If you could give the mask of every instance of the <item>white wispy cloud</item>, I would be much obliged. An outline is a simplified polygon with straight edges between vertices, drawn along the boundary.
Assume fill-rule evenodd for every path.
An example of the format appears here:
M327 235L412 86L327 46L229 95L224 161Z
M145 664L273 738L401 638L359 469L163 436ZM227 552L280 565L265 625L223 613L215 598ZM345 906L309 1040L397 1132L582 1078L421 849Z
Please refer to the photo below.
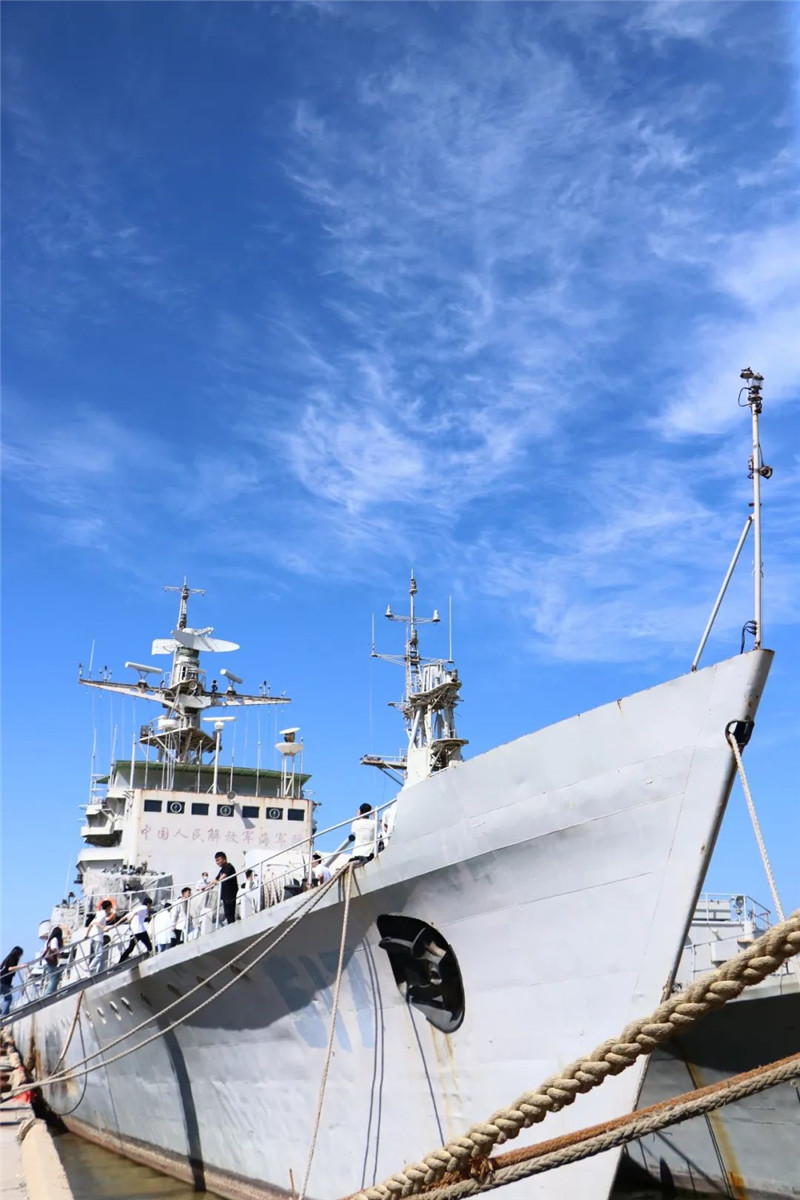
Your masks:
M736 421L737 413L730 400L731 367L768 363L770 405L800 398L800 222L794 221L737 233L709 254L707 269L711 286L725 303L722 312L713 312L699 321L692 350L699 369L691 369L680 398L672 399L664 416L664 429L673 434L712 433Z
M30 342L51 343L63 338L71 321L104 325L113 321L114 305L127 296L157 307L180 308L186 303L186 289L170 261L170 254L146 204L133 204L129 193L149 179L150 166L129 130L123 138L96 113L73 108L50 79L35 77L23 55L11 53L4 61L3 103L6 126L4 145L5 309L18 320Z
M143 513L176 518L228 561L277 563L288 570L331 577L406 561L507 598L538 651L579 662L674 653L699 632L747 508L746 433L735 404L738 370L747 363L765 372L770 416L779 423L800 389L792 128L785 123L788 97L761 92L761 111L731 88L734 64L747 86L747 6L663 3L646 6L477 6L464 8L457 37L437 37L433 9L343 6L290 17L301 28L329 20L337 38L362 37L332 78L311 73L297 90L285 131L283 168L295 202L290 230L303 287L267 278L256 307L226 296L202 351L224 409L175 455L167 435L150 432L140 445L123 422L104 429L101 415L63 419L37 454L23 436L12 451L11 477L66 516L64 535L98 545ZM104 272L149 271L147 240L126 209L86 190L60 244L38 233L40 254L65 259L90 247ZM786 565L772 575L774 619L796 620L789 598L797 575ZM771 494L783 507L772 536L789 540L788 494L782 483ZM114 478L125 481L126 503L98 502L94 494ZM724 612L721 626L734 637L745 590ZM144 455L154 464L158 490L136 477L135 462ZM752 43L762 73L770 50L762 29ZM261 236L284 236L272 210ZM703 65L691 75L680 70L689 50ZM270 107L270 147L275 147L275 104ZM95 466L83 472L88 444Z

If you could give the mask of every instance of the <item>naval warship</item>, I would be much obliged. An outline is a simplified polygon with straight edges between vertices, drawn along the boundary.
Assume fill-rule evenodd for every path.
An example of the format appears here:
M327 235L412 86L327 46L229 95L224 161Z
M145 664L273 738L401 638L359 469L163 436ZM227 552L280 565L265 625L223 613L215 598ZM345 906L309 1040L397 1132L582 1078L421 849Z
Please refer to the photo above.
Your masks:
M800 1092L795 1079L712 1112L639 1139L624 1150L618 1179L621 1186L635 1190L655 1186L672 1195L676 1188L690 1195L771 1200L800 1197ZM650 1056L639 1103L642 1108L796 1053L800 1042L800 963L786 961L779 971L745 990L738 999L710 1013L698 1025L672 1039ZM703 893L698 901L673 987L679 991L728 960L763 934L771 924L770 910L744 893Z
M203 656L232 654L236 646L188 624L189 587L181 588L178 623L170 636L154 641L151 656L171 655L171 668L130 661L131 683L84 676L81 685L156 703L163 715L141 729L136 751L114 762L86 810L78 867L83 893L55 910L50 921L70 931L56 988L37 995L23 989L11 1013L15 1037L48 1105L71 1131L232 1200L343 1197L383 1178L497 1108L655 1006L669 992L735 774L729 732L743 747L749 738L773 655L761 643L759 378L751 373L746 390L753 415L756 573L754 647L744 653L687 673L468 758L455 722L461 683L453 660L423 658L413 576L407 614L386 616L403 623L405 755L367 760L401 785L387 813L376 814L372 847L356 842L359 863L338 871L351 822L317 832L296 726L283 732L280 772L242 765L220 768L221 740L231 708L282 704L287 697L239 692L240 679L227 667L209 682ZM192 887L180 942L163 952L119 960L113 924L101 957L86 954L81 929L105 900L120 918L144 895L177 908L186 884ZM517 1200L603 1200L612 1185L620 1153L611 1151L510 1187ZM646 1067L643 1060L546 1120L549 1138L626 1113L635 1107ZM219 848L245 863L240 919L224 922L217 889L206 887L201 873ZM317 855L334 870L316 888Z

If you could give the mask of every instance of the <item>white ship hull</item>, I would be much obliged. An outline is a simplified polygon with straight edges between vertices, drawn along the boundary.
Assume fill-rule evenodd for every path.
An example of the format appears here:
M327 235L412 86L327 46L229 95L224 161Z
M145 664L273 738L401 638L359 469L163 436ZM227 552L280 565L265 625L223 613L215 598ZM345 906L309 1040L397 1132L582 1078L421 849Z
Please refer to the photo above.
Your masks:
M334 1200L382 1178L489 1114L657 1004L670 983L732 783L734 766L724 730L730 721L754 718L772 654L755 651L542 730L426 779L402 792L393 839L385 851L356 874L335 1047L309 1191L318 1200ZM341 899L332 892L264 961L209 1007L148 1047L86 1077L44 1089L47 1101L76 1131L231 1197L286 1197L302 1179L320 1083L342 914ZM73 1063L182 995L286 914L284 904L90 985L65 1062ZM451 1036L439 1032L401 998L375 923L380 914L408 914L433 924L455 949L465 988L466 1016ZM527 1134L529 1143L622 1114L635 1106L646 1061L641 1062ZM511 1187L518 1200L603 1200L615 1178L617 1151ZM72 992L16 1022L16 1041L44 1075L56 1064L73 1020L77 998Z

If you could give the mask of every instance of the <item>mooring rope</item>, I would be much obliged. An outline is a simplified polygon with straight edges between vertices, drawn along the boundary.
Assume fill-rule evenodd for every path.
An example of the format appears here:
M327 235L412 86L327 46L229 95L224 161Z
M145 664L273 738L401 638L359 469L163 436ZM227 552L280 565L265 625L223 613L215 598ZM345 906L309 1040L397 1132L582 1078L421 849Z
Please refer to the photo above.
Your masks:
M52 1073L56 1073L65 1057L70 1045L79 1021L80 1011L85 991L83 989L79 994L69 1031L59 1056L52 1069Z
M784 913L756 810L739 746L734 735L733 727L729 726L725 733L734 755L747 806L757 843L778 919L784 921ZM791 963L800 984L800 962L796 957Z
M327 1046L321 1078L311 1138L303 1181L298 1200L305 1200L320 1124L332 1052L343 971L349 916L352 876L352 870L347 870L345 886L344 906L337 969L333 994Z
M378 1184L372 1185L356 1193L356 1200L389 1200L416 1195L450 1172L466 1174L471 1159L488 1156L494 1146L516 1137L522 1130L543 1120L548 1112L558 1111L574 1102L576 1096L600 1085L607 1076L621 1073L639 1057L649 1053L677 1033L686 1030L708 1012L719 1007L771 973L800 951L800 908L736 956L660 1004L650 1016L633 1021L615 1038L608 1040L555 1075L549 1077L535 1090L525 1092L510 1105L495 1112L487 1121L473 1125L467 1132Z
M477 1176L459 1180L423 1193L425 1200L461 1200L601 1153L694 1117L700 1116L789 1080L800 1079L800 1052L788 1057L708 1086L672 1098L631 1114L517 1151L472 1164L480 1169Z

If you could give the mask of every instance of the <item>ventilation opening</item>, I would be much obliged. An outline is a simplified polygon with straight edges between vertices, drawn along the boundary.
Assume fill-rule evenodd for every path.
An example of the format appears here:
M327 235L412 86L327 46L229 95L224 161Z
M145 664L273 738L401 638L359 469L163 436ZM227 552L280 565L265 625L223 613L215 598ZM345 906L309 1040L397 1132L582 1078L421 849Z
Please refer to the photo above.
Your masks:
M438 930L423 921L412 917L396 915L382 915L376 920L381 937L379 944L387 953L398 988L408 1004L418 1010L433 1026L446 1033L451 1033L458 1029L464 1019L465 997L461 974L454 951Z

